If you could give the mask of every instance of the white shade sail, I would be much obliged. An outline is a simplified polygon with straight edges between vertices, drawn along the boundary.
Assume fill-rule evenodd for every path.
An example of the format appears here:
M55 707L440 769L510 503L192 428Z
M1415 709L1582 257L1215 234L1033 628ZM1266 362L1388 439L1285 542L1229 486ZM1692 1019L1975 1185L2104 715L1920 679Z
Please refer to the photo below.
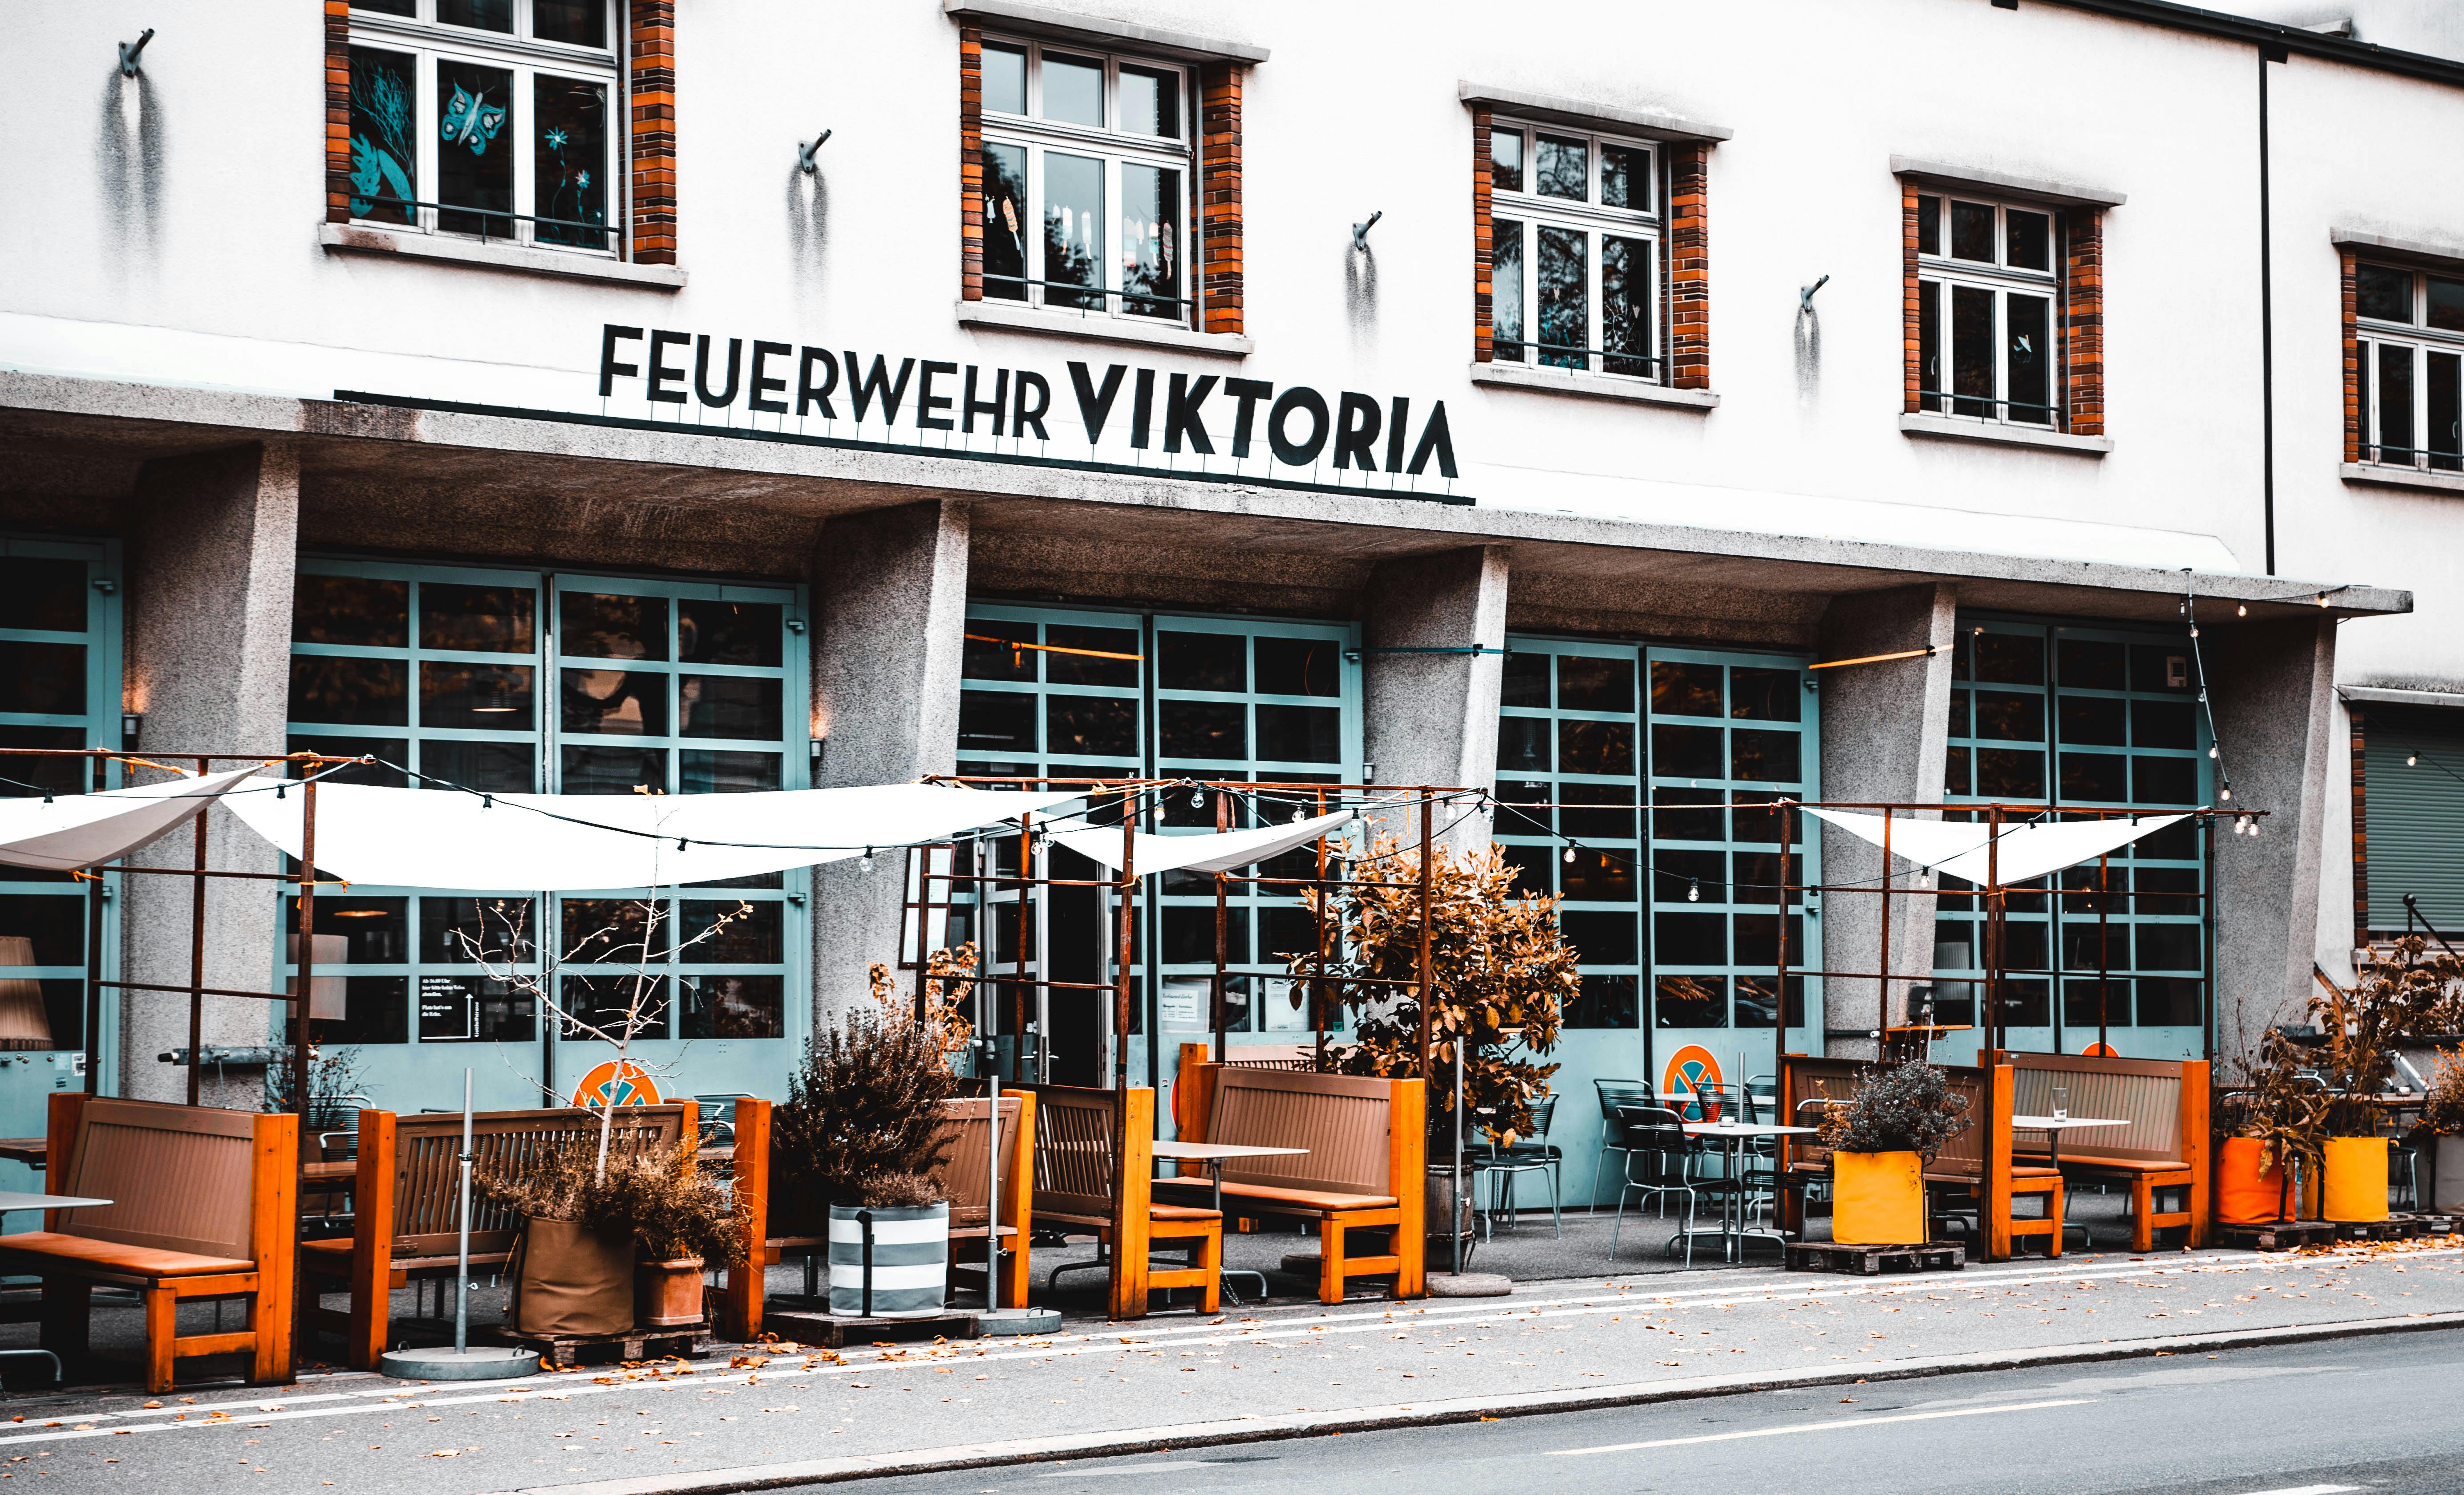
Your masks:
M1141 876L1174 870L1228 872L1272 857L1320 838L1353 818L1354 811L1347 810L1283 824L1243 831L1209 834L1168 835L1139 832L1130 844L1133 872ZM1078 852L1115 871L1122 866L1123 830L1115 825L1073 830L1056 829L1049 832L1049 841Z
M1989 880L1989 852L1992 878L2002 887L2022 883L2096 858L2189 818L2187 812L2156 816L2119 816L2095 820L2057 823L2031 821L2005 824L1998 838L1987 823L1889 819L1890 845L1893 855L1934 872L1982 886ZM1883 844L1884 817L1808 807L1806 813L1878 846Z
M550 891L648 888L739 877L849 859L876 850L932 842L1081 799L1085 791L1017 793L921 784L678 796L494 795L325 782L317 791L315 865L319 872L355 883L425 889L498 889ZM250 794L231 802L244 823L286 852L300 858L303 794L296 784L286 795Z
M58 871L84 868L111 861L142 847L181 825L260 769L255 765L201 777L186 777L90 794L0 800L0 865ZM256 796L244 793L231 800L234 804Z

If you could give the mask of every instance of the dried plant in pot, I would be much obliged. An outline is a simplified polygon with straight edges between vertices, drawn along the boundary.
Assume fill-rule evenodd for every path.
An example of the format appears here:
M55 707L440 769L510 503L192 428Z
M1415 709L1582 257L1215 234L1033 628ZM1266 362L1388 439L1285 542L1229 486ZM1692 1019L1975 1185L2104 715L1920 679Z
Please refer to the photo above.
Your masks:
M1920 1059L1867 1073L1849 1101L1827 1109L1819 1125L1819 1138L1832 1152L1834 1241L1843 1244L1904 1244L1924 1242L1927 1235L1922 1171L1943 1147L1971 1125L1966 1098L1951 1088L1944 1071Z
M484 1170L475 1181L480 1191L525 1216L520 1260L514 1267L516 1330L526 1333L588 1335L623 1332L639 1323L660 1328L697 1323L702 1319L702 1273L707 1262L736 1260L745 1245L746 1215L721 1181L696 1171L690 1140L671 1151L617 1151L601 1166L591 1146L549 1150Z
M2438 1213L2464 1212L2464 1047L2440 1050L2431 1076L2422 1114L2421 1151L2429 1166L2425 1193L2426 1208Z
M2315 1167L2321 1155L2329 1097L2311 1066L2310 1054L2282 1034L2271 1031L2262 1039L2257 1057L2233 1061L2233 1086L2218 1088L2211 1102L2211 1124L2221 1139L2215 1168L2217 1220L2224 1224L2263 1224L2288 1220L2298 1214L2291 1186L2291 1166L2299 1161Z

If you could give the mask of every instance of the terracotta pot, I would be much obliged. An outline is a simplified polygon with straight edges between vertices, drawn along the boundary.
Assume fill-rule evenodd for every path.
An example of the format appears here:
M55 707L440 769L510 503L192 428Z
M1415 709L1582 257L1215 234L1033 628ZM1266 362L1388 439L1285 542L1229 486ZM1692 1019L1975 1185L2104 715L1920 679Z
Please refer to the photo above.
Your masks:
M1836 1150L1832 1154L1832 1240L1844 1245L1923 1244L1927 1238L1921 1155L1915 1152L1855 1153Z
M2372 1222L2388 1218L2388 1138L2373 1137L2331 1137L2324 1142L2323 1195L2321 1218L2333 1222Z
M635 1304L640 1324L649 1327L682 1327L700 1323L704 1316L703 1258L683 1258L674 1260L642 1262L635 1264Z
M599 1235L572 1222L541 1219L526 1219L513 1272L515 1290L511 1318L517 1333L585 1337L625 1333L634 1327L633 1267L636 1248L629 1235Z
M2220 1224L2255 1224L2275 1222L2298 1212L2296 1201L2285 1185L2286 1176L2279 1160L2262 1169L2261 1164L2268 1152L2268 1145L2255 1138L2233 1137L2223 1140L2216 1163L2216 1213Z

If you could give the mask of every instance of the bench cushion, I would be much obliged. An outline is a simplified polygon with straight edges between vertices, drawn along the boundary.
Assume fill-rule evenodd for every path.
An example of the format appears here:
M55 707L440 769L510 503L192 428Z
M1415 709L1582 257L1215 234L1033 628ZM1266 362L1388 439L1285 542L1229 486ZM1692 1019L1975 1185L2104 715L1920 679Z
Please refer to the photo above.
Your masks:
M41 1270L47 1264L58 1267L82 1268L145 1277L165 1277L253 1272L256 1268L253 1261L167 1250L51 1232L29 1232L0 1237L0 1259L21 1259L29 1270Z
M1151 1203L1150 1208L1150 1219L1159 1220L1190 1221L1191 1220L1221 1220L1221 1212L1215 1209L1164 1203Z
M2092 1154L2077 1154L2066 1152L2061 1158L2062 1171L2096 1171L2126 1176L2186 1174L2191 1171L2189 1163L2177 1159L2140 1159L2101 1156ZM2025 1154L2033 1165L2043 1166L2046 1162L2045 1154Z
M1396 1207L1397 1202L1395 1197L1342 1193L1227 1181L1221 1187L1226 1205L1236 1202L1292 1210L1327 1213ZM1195 1188L1203 1198L1206 1192L1202 1181ZM1160 1187L1188 1187L1162 1181Z

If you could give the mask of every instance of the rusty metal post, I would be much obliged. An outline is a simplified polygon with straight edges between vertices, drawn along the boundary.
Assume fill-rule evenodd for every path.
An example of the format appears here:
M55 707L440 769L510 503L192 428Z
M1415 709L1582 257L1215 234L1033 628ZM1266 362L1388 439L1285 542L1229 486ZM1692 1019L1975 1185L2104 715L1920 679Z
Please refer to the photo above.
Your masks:
M86 1010L84 1044L87 1094L100 1094L99 1080L104 884L100 864L87 871ZM99 793L106 783L106 758L99 753L91 760L90 790Z
M303 781L302 848L298 901L299 924L297 983L289 1006L295 1024L291 1063L296 1107L300 1117L299 1143L303 1160L315 1144L310 1100L310 1014L313 1010L312 988L315 966L314 947L315 832L316 789L315 765L310 764L310 777Z
M1882 868L1879 991L1878 998L1878 1060L1883 1058L1890 1025L1889 988L1892 970L1890 956L1893 885L1894 875L1891 857L1892 816L1886 808L1883 812L1881 850ZM1789 847L1785 839L1782 845L1782 865L1784 869ZM1783 895L1783 931L1786 900Z
M1431 1076L1433 1018L1433 961L1431 917L1432 889L1432 859L1434 841L1434 790L1424 787L1421 792L1420 837L1419 871L1419 938L1417 974L1419 1075L1425 1080Z
M1133 956L1133 908L1135 900L1134 842L1137 814L1135 791L1124 791L1122 868L1119 888L1118 950L1115 975L1113 1089L1126 1091L1128 1076L1128 1054L1132 1011L1132 990Z
M187 1103L192 1107L201 1104L202 971L204 958L208 880L203 874L208 868L208 827L210 806L194 817L194 867L199 875L193 881L192 907L190 993L188 1018L188 1061L187 1082ZM201 754L196 760L200 778L209 771L209 759Z
M1023 1070L1025 1064L1024 1041L1030 999L1027 978L1027 953L1030 929L1028 880L1032 855L1030 814L1020 817L1017 897L1017 938L1014 954L1013 996L1017 1021L1015 1027L1017 1061ZM1049 1079L1045 1056L1049 1038L1044 1022L1035 1023L1035 1066L1031 1073L1038 1082Z
M1984 912L1985 997L1988 1007L1981 1033L1985 1050L1999 1049L1996 1040L2002 1015L2000 995L2003 896L1998 880L1998 842L2002 810L1997 803L1989 809L1988 876L1986 884ZM1986 1063L1980 1050L1980 1064Z
M1215 877L1216 905L1215 915L1215 967L1213 977L1213 1008L1211 1024L1214 1030L1215 1058L1219 1064L1226 1059L1227 981L1224 968L1228 955L1228 886L1226 873L1218 872ZM1229 829L1229 797L1219 785L1214 792L1217 832L1221 834Z
M2100 1048L2109 1049L2109 1022L2110 984L2108 938L2109 877L2109 853L2101 853L2099 860L2098 898L2099 965L2098 1042ZM2057 951L2057 968L2064 964Z
M1799 824L1793 804L1782 807L1779 866L1780 879L1777 901L1777 957L1774 997L1775 1010L1772 1072L1775 1079L1783 1071L1789 1013L1787 983L1789 964L1789 929L1792 853ZM1740 1096L1744 1095L1743 1084L1748 1077L1740 1076ZM1785 1125L1789 1118L1781 1116L1774 1119ZM1887 931L1887 898L1885 904Z
M1327 1037L1327 991L1326 969L1329 943L1327 912L1329 902L1327 876L1329 859L1326 838L1321 837L1316 844L1317 863L1317 894L1315 916L1315 976L1309 999L1312 1017L1314 1050L1313 1066L1316 1072L1324 1072ZM1325 790L1318 791L1317 807L1321 815L1327 811Z

